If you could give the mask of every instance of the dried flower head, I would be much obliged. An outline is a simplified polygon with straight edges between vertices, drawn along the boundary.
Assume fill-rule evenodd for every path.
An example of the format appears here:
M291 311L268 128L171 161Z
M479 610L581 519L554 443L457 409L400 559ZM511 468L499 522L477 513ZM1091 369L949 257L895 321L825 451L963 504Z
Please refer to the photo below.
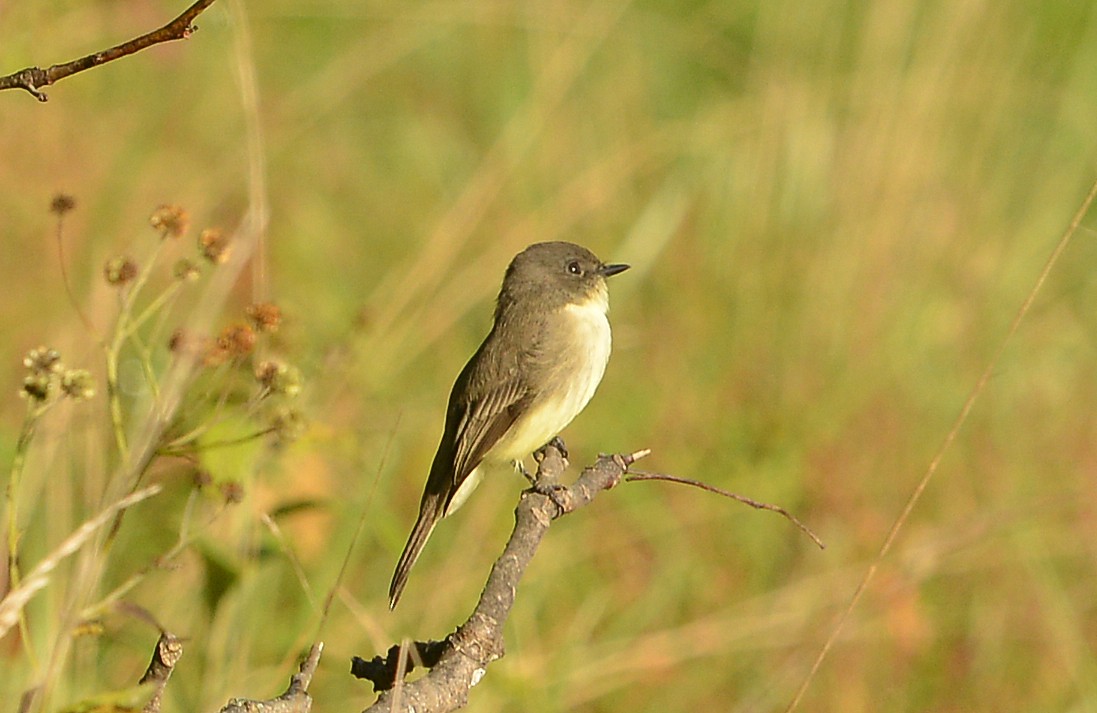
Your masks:
M42 375L49 376L53 374L59 373L63 370L63 366L60 361L61 357L60 353L56 350L42 346L37 347L37 348L30 350L24 358L23 363L26 368L31 371L32 375Z
M69 212L75 208L75 200L72 196L58 192L51 201L50 206L50 212L60 217Z
M276 304L268 302L262 303L255 303L247 307L245 312L247 317L259 332L276 332L282 321L282 311Z
M193 472L192 476L195 487L200 489L212 485L213 481L213 477L209 470L202 468L198 468Z
M304 433L307 428L307 423L305 417L298 409L288 408L282 408L275 412L271 420L270 429L275 436L279 444L285 444L299 439Z
M137 276L138 270L136 263L128 257L124 256L118 256L107 261L104 267L104 275L108 284L114 286L122 286L133 280Z
M297 395L301 388L301 375L298 369L280 362L270 361L263 361L256 369L255 373L257 382L270 394L281 395L292 397Z
M75 400L86 400L92 398L95 393L95 381L91 375L87 370L79 369L65 371L61 378L61 390L67 396Z
M219 228L207 228L200 233L198 240L199 253L209 262L215 265L222 264L228 260L230 253L230 245L228 239Z
M177 328L172 333L168 340L168 348L171 353L181 353L186 349L190 342L187 332L181 328Z
M221 344L221 340L219 339L211 342L207 342L201 356L202 365L207 368L216 367L229 361L230 357L228 349Z
M173 268L173 274L175 278L181 281L185 281L192 282L198 280L200 276L200 269L192 260L185 258L181 258L175 264Z
M239 481L224 481L219 487L226 504L238 504L243 500L245 493L243 486Z
M185 233L189 226L189 216L183 208L177 205L160 205L150 217L150 225L161 233L161 238L179 238Z
M51 374L43 373L33 373L24 378L23 386L19 395L37 402L43 402L48 400L54 388L55 381Z
M217 341L217 345L232 357L245 357L253 351L257 340L257 335L253 328L243 323L227 327L222 331Z

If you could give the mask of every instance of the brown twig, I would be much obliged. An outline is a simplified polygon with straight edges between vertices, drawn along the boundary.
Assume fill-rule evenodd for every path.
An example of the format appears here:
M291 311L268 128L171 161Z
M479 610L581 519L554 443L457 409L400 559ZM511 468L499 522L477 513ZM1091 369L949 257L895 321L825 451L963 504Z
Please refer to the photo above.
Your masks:
M18 88L26 90L41 102L47 101L48 97L41 89L69 76L123 57L157 44L187 38L197 29L192 23L194 19L212 4L215 0L197 0L179 16L162 27L116 46L61 64L55 64L44 70L36 66L27 68L0 78L0 90Z
M310 713L312 700L307 691L317 667L323 648L323 642L316 642L311 648L309 653L300 666L299 672L291 677L291 682L285 693L276 698L263 701L247 699L232 699L221 709L220 713Z
M811 531L783 508L731 493L697 481L655 473L631 472L630 465L651 452L646 449L630 454L602 455L595 464L586 468L573 485L567 488L558 482L568 464L558 447L550 445L545 447L532 488L526 491L515 510L515 526L502 554L495 563L475 609L466 622L443 641L406 643L391 647L384 657L379 656L368 662L356 657L352 663L352 674L371 681L381 696L365 713L414 710L418 713L436 713L455 710L467 704L469 691L483 676L488 665L504 655L503 629L515 600L517 588L522 576L553 520L585 507L602 491L613 488L623 480L663 480L690 485L728 497L756 508L778 512L794 523L822 548L822 542ZM404 683L404 676L417 667L429 668L429 673L410 683Z
M775 505L758 501L748 497L733 493L711 485L695 480L672 475L644 472L630 472L625 479L627 482L642 481L664 481L688 485L735 500L756 509L775 512L783 516L795 525L816 543L820 549L825 549L825 545L815 533L792 514L782 507Z
M547 446L539 465L533 488L525 492L515 511L515 526L503 553L495 563L476 607L466 622L443 641L390 649L386 658L379 657L368 663L359 659L354 668L354 674L370 679L381 695L368 712L414 710L418 713L449 711L466 706L469 691L483 676L487 666L504 655L503 627L513 605L519 581L553 520L586 506L602 491L616 486L634 461L648 454L647 450L625 455L602 455L594 465L587 467L571 487L559 485L559 478L568 464L556 446ZM441 651L428 674L410 683L404 683L403 675L412 668L410 656L419 656L418 665L428 665L423 647L429 647L430 657Z
M356 656L352 658L351 673L354 677L371 681L376 690L386 690L392 687L394 681L401 679L417 667L430 669L438 663L447 646L447 641L427 641L393 645L383 657L379 655L368 661Z
M154 694L142 709L142 713L160 713L162 694L183 651L182 641L171 633L163 631L160 636L148 667L138 684L152 683L155 687Z

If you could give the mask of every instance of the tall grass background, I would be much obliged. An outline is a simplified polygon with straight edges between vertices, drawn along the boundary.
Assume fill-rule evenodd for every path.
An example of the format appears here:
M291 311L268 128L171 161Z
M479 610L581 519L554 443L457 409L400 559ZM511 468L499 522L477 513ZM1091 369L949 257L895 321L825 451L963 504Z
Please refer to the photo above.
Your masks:
M207 493L187 512L193 479L181 463L155 463L147 478L165 491L127 513L114 546L69 561L26 611L37 667L14 632L0 642L0 711L16 711L23 690L48 677L48 709L134 684L151 653L157 631L126 608L105 608L96 633L78 636L52 676L43 663L68 635L62 615L75 596L91 603L173 547L189 511L194 543L125 596L187 642L164 702L168 711L215 710L231 696L275 696L313 637L328 645L312 689L318 711L355 710L373 699L347 672L350 655L369 656L403 637L441 637L466 615L507 535L520 480L502 471L434 535L396 612L386 610L387 581L409 527L440 430L449 385L490 324L491 302L509 257L533 241L567 239L634 267L611 284L615 353L597 397L564 434L575 464L605 452L653 449L645 467L694 478L790 508L828 542L822 553L784 520L669 484L625 485L554 527L523 583L507 632L508 653L471 693L472 711L780 710L792 697L1097 172L1097 7L1087 2L691 2L224 0L200 16L195 36L73 77L51 88L47 105L15 92L0 93L0 335L0 455L12 460L25 407L17 397L23 353L42 342L59 348L71 364L101 369L102 353L64 294L48 202L60 190L78 200L63 229L65 260L80 306L97 327L109 326L116 302L101 278L104 260L121 252L147 257L157 242L146 217L161 202L185 205L195 226L237 227L249 210L270 211L266 232L233 291L205 315L214 331L256 299L274 299L287 320L267 350L301 367L309 431L288 449L217 449L203 462L216 480L241 482L244 501L226 508ZM889 555L807 691L802 711L1097 711L1097 244L1089 218L1067 248ZM52 410L29 450L21 507L26 569L93 513L116 466L103 393L91 402ZM65 61L152 29L184 9L166 0L0 3L0 72ZM364 527L326 621L319 613L364 511ZM104 567L93 592L77 592L81 561Z

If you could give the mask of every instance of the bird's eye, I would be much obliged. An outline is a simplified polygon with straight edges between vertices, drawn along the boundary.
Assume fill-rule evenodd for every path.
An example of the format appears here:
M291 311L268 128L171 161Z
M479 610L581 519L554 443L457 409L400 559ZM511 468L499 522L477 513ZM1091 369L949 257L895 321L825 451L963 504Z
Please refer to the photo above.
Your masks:
M578 261L572 261L567 264L566 268L569 273L573 275L579 275L582 273L582 269Z

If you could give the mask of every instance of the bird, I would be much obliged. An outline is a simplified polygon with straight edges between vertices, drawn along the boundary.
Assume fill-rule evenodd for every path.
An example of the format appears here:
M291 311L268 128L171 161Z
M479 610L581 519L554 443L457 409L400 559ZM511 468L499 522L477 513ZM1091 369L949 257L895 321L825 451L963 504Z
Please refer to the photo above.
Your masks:
M389 609L395 609L411 570L438 522L458 509L479 483L484 463L513 462L520 465L522 459L552 441L587 406L604 374L611 351L607 278L628 270L629 264L605 264L588 249L567 241L533 243L515 256L507 267L496 303L492 328L457 377L449 396L442 436L429 472L414 525L394 571L389 591Z

